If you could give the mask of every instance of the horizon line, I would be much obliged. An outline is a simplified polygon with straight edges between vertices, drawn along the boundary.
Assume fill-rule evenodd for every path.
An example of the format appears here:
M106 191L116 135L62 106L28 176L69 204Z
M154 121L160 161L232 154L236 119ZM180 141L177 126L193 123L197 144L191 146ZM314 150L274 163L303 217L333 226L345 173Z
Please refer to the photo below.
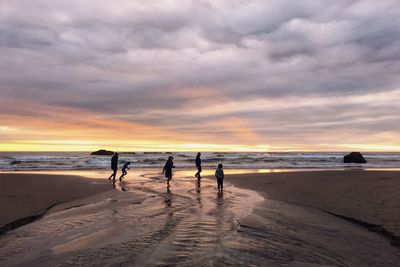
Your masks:
M61 150L57 151L35 150L26 150L4 151L0 150L0 153L61 153L90 153L98 151L103 150L121 153L194 153L198 152L207 153L207 152L212 153L297 153L348 153L352 152L369 153L400 153L400 151L368 150L298 150L276 151L259 151L245 150L241 151L233 150L232 151L226 150L175 150L135 150L137 151L129 150L117 150L100 149L96 150L79 150L75 151Z

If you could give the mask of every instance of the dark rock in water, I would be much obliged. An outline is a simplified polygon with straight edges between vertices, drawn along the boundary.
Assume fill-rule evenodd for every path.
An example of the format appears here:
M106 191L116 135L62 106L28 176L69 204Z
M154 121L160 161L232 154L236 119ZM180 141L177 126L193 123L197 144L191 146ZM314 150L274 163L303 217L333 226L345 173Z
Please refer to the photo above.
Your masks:
M12 162L11 160L10 165L16 165L22 163L21 161L15 160L13 161Z
M102 149L91 153L91 155L95 155L108 156L112 155L115 153L112 151L110 151Z
M351 153L345 156L344 157L343 162L346 163L367 163L367 162L364 158L360 152L351 152Z

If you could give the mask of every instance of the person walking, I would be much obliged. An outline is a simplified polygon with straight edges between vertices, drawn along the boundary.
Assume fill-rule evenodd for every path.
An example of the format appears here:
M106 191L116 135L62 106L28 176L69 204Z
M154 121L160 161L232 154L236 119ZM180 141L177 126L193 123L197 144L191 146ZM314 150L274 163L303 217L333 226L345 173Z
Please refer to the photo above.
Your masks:
M218 192L222 192L223 190L223 183L224 177L223 164L219 164L217 170L216 168L215 176L217 180L217 184Z
M202 172L201 160L200 155L201 157L201 153L199 151L196 157L195 163L198 171L196 172L195 176L197 179L199 183L201 179L201 177L200 173Z
M127 173L127 169L131 169L129 167L129 165L132 163L129 161L125 163L124 164L122 168L122 174L119 178L119 181L123 181L122 180Z
M111 168L113 171L113 172L108 179L109 179L110 182L112 177L113 181L112 179L113 186L115 189L115 181L117 173L118 167L118 153L114 153L113 157L111 159Z
M164 174L165 172L165 176L167 179L167 186L169 189L170 183L171 178L172 180L172 168L175 168L173 161L173 157L171 156L170 155L164 167L162 173Z

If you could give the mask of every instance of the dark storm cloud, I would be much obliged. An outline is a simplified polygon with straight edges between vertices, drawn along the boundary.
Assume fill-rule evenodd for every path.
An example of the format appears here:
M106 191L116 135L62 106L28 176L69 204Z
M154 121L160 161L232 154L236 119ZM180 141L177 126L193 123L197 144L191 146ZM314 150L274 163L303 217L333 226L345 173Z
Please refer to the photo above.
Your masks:
M289 108L297 103L288 103L288 107L274 110L267 109L254 112L242 111L240 105L258 99L282 99L295 96L304 99L311 97L327 98L334 96L347 96L351 106L351 97L399 90L400 81L400 9L396 0L370 1L320 1L316 0L289 1L83 1L19 0L0 2L0 98L33 101L46 105L84 109L146 124L157 124L161 127L169 115L178 118L177 129L185 124L218 121L220 116L235 116L250 123L249 127L262 134L275 131L256 122L262 119L270 121L271 125L279 123L293 124L290 113L300 114L305 132L308 124L315 124L318 129L326 129L317 122L334 123L344 119L336 116L338 110L320 107L313 116L300 108L294 111ZM238 101L234 110L199 116L187 112L190 108L201 109L203 105L214 106L223 102ZM366 125L354 119L356 127L389 130L392 121L383 119ZM364 118L375 117L369 106L353 105L353 109L362 110ZM387 116L399 114L389 110ZM351 120L360 115L349 114ZM198 94L200 90L214 93Z

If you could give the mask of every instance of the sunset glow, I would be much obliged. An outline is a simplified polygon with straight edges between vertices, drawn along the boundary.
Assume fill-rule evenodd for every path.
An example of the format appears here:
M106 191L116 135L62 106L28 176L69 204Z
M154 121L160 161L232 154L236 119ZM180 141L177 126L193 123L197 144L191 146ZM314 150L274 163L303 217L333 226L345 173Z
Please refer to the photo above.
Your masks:
M103 148L120 151L343 151L351 150L372 151L400 151L400 60L400 32L395 26L400 19L400 10L396 1L381 1L378 10L371 1L341 1L329 4L324 1L253 1L150 1L61 1L40 0L36 1L1 1L0 19L0 151L90 151Z

